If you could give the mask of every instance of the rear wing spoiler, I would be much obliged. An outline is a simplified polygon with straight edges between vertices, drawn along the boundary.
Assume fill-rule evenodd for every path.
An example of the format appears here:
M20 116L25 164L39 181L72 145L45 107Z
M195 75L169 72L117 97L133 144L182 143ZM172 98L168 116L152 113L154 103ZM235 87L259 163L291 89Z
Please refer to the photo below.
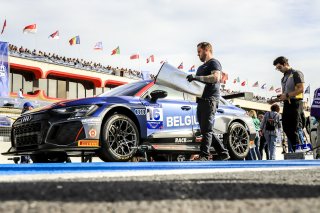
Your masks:
M230 99L238 98L242 98L242 97L246 100L252 100L253 98L253 93L251 92L240 92L242 93L238 93L227 95L223 95L222 97L227 100Z

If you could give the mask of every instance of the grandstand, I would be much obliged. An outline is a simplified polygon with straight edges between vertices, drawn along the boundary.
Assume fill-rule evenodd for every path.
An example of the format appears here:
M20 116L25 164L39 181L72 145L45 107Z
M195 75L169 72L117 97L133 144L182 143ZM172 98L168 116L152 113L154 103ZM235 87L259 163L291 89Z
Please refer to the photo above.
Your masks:
M31 51L22 47L18 48L14 45L10 45L10 54L9 58L10 68L10 96L14 98L21 87L24 91L24 96L26 99L47 101L54 101L79 98L92 97L117 86L141 79L142 76L140 72L129 69L119 68L114 68L110 66L103 66L99 63L88 62L83 60L62 57L54 54L49 54L38 51Z
M32 51L21 46L19 49L16 45L9 44L10 84L10 97L0 99L0 105L3 106L7 104L11 104L13 108L22 108L22 106L27 100L32 102L36 107L43 106L61 100L83 98L88 97L92 97L117 86L142 79L142 73L138 71L124 68L113 67L109 65L105 66L91 61L86 61L82 59L68 58L55 54L34 50ZM253 96L251 100L237 99L232 100L234 104L247 109L254 109L260 111L268 111L270 107L265 97ZM23 99L18 97L18 90L24 89ZM236 92L222 88L224 93L231 94ZM149 78L155 78L151 74Z

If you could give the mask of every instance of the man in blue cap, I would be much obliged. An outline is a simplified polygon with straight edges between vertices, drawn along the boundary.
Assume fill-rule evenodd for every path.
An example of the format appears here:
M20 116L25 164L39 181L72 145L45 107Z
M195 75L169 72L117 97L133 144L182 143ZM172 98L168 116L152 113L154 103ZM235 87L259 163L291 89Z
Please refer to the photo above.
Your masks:
M32 104L33 103L27 102L25 102L23 106L22 113L22 114L35 108L34 107Z
M22 113L22 114L35 108L34 107L32 104L33 103L27 102L25 102L23 106ZM30 156L28 155L24 155L26 156L21 156L21 162L19 163L30 163Z

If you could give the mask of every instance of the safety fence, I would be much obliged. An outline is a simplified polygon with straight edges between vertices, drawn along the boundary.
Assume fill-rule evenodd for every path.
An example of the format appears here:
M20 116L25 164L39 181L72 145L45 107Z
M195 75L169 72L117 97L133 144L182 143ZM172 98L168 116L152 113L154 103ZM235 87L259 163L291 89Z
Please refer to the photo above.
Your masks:
M0 143L3 142L10 142L11 127L13 122L20 116L21 110L22 109L8 108L0 108Z

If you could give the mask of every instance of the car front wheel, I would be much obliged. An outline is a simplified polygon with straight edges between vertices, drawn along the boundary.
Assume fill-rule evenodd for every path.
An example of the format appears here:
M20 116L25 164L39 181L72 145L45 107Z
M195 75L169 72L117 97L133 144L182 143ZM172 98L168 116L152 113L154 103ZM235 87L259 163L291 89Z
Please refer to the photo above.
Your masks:
M139 132L137 127L135 123L127 116L119 114L115 114L108 118L104 124L102 129L101 142L102 140L101 148L99 151L99 155L100 159L107 162L112 161L120 162L123 161L129 161L136 153L139 142Z

